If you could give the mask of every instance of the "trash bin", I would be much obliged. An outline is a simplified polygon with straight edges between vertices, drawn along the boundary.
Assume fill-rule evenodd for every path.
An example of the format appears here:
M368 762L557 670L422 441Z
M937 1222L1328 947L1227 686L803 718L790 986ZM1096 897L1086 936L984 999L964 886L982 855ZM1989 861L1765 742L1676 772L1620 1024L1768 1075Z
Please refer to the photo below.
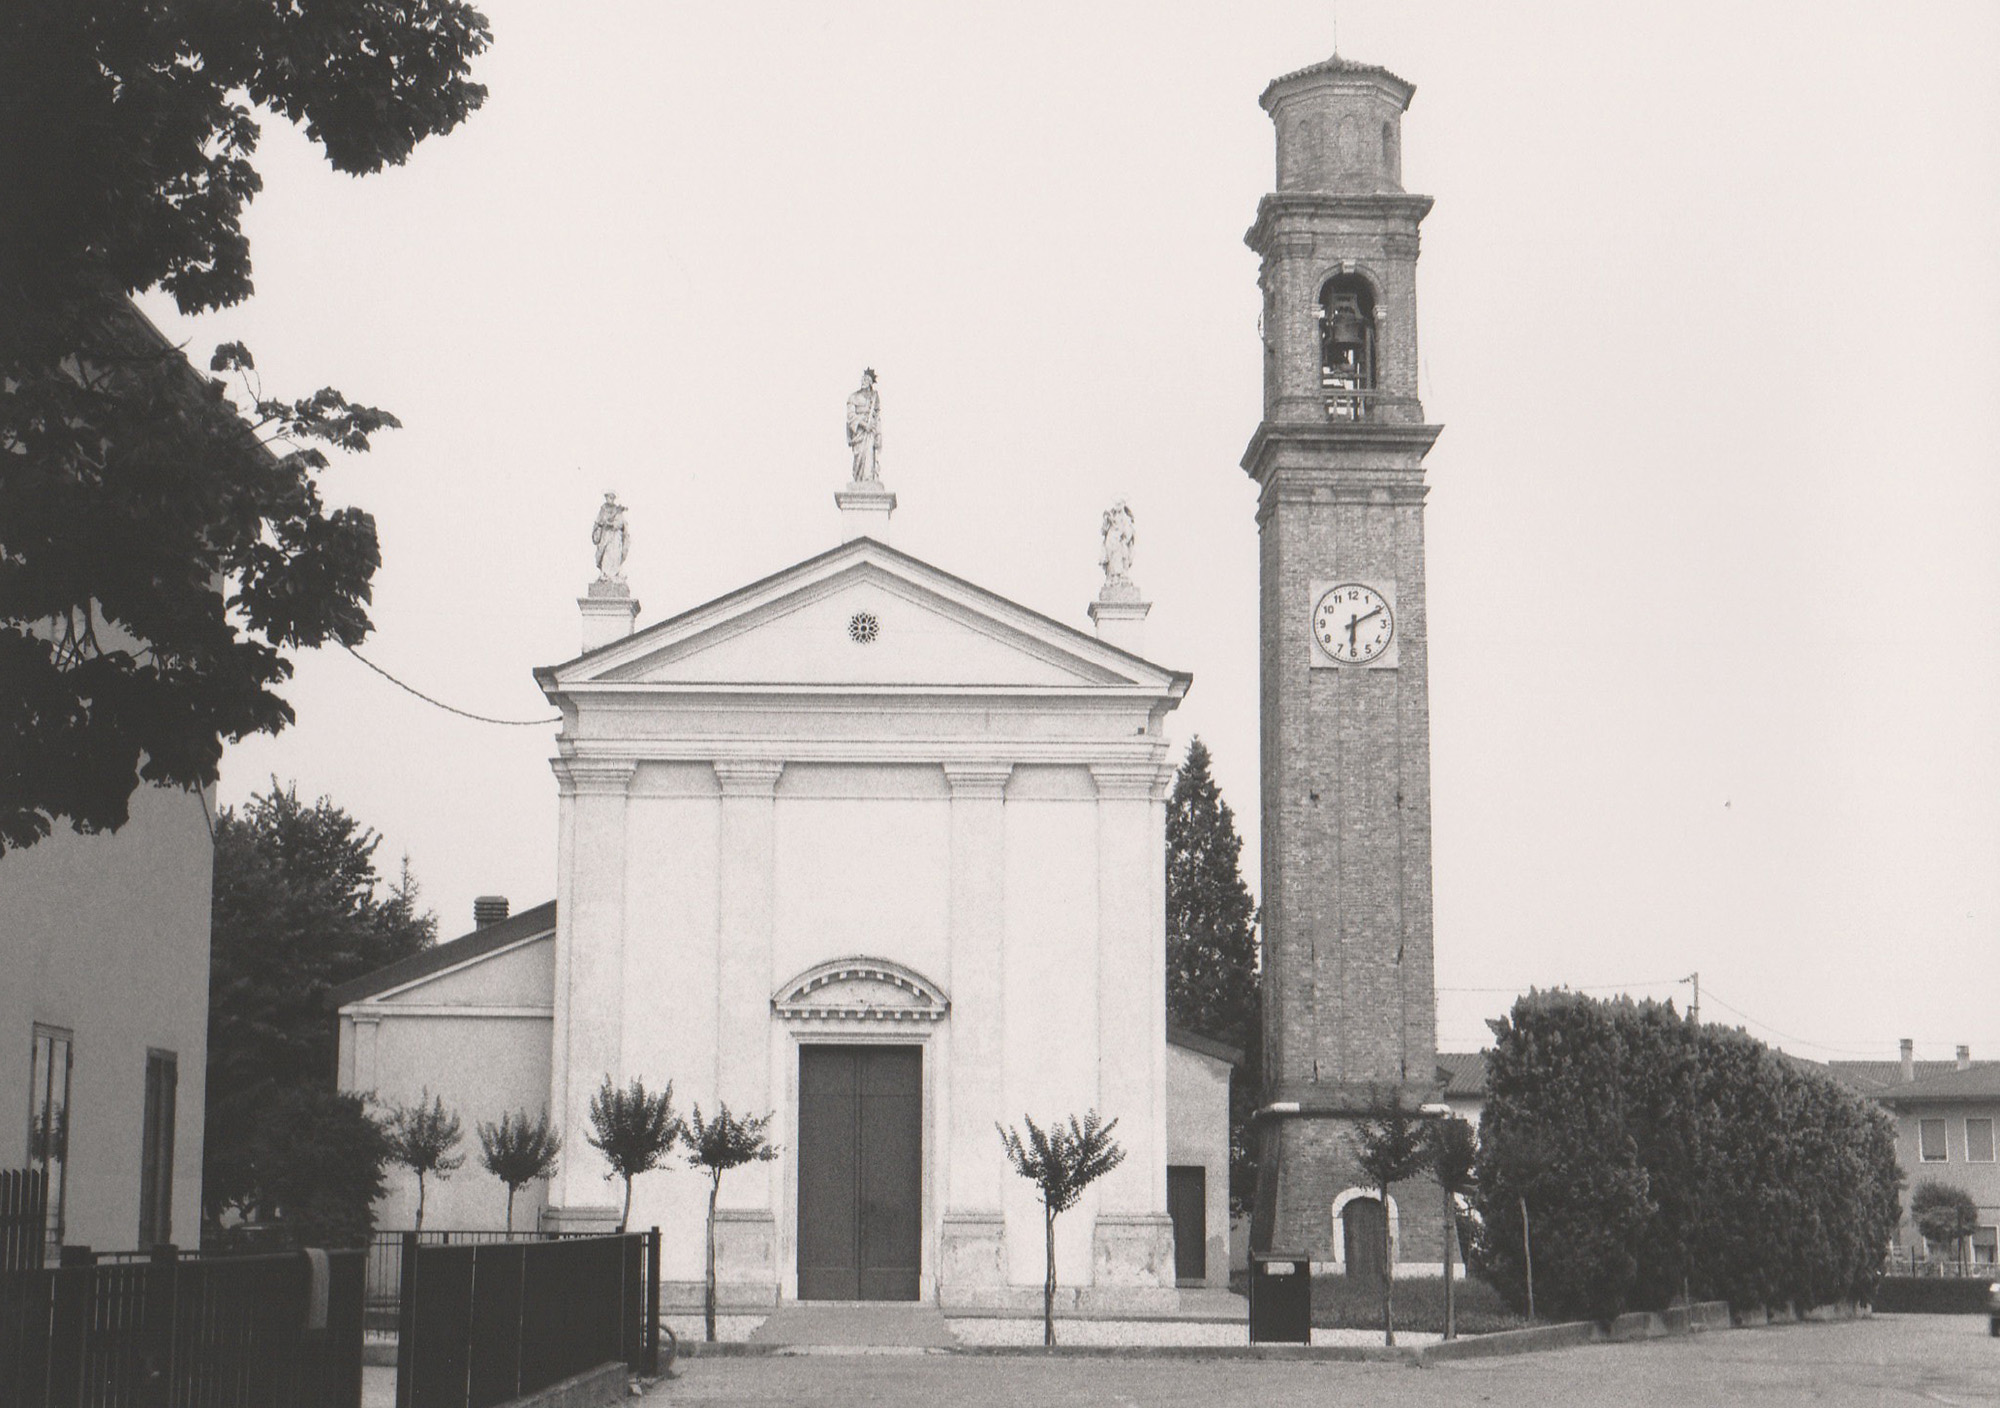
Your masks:
M1301 1254L1282 1253L1252 1254L1250 1258L1249 1299L1249 1338L1251 1343L1311 1343L1311 1279L1309 1258Z
M1987 1306L1989 1317L1989 1332L1992 1337L2000 1338L2000 1280L1987 1285Z

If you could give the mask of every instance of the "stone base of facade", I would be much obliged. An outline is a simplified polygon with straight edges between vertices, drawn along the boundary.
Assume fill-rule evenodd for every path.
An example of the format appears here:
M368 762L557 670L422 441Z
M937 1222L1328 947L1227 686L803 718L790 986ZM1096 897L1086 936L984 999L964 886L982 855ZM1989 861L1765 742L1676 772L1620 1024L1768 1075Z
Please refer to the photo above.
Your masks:
M1171 1293L1176 1284L1172 1221L1163 1214L1122 1214L1098 1213L1093 1230L1093 1288L1101 1291L1134 1289L1165 1290Z
M731 1282L719 1278L717 1289L718 1314L766 1313L779 1302L779 1287L775 1281ZM705 1284L702 1280L682 1281L663 1279L661 1285L661 1307L663 1311L682 1314L701 1312L704 1308Z
M943 1220L939 1281L940 1298L948 1302L1008 1285L1004 1218L1000 1212L966 1211L946 1213Z
M777 1230L774 1214L768 1209L725 1208L716 1210L716 1274L719 1285L760 1286L775 1283L777 1272Z
M553 1232L572 1233L614 1234L617 1230L622 1209L621 1205L578 1205L563 1206L551 1205L544 1210L542 1217L542 1229Z
M1252 1250L1309 1258L1315 1271L1344 1272L1347 1253L1338 1211L1354 1199L1379 1197L1357 1159L1358 1118L1347 1114L1305 1114L1269 1120L1263 1128L1257 1216L1253 1219ZM1391 1188L1390 1226L1398 1275L1423 1276L1426 1263L1433 1277L1442 1273L1444 1216L1442 1198L1435 1181L1425 1174Z
M1129 1315L1152 1316L1172 1314L1180 1305L1178 1290L1159 1287L1069 1287L1058 1284L1054 1302L1056 1314L1100 1317ZM947 1316L959 1313L989 1314L999 1312L1012 1316L1040 1315L1044 1298L1041 1285L962 1288L955 1294L947 1287L941 1297L941 1308Z

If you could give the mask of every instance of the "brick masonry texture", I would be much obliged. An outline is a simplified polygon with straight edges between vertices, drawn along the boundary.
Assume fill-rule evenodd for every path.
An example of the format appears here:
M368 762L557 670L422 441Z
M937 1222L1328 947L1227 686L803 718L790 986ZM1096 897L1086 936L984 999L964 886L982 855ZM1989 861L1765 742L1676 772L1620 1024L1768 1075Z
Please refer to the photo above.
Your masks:
M1266 348L1265 420L1244 462L1260 486L1260 632L1266 1079L1269 1098L1356 1110L1374 1090L1420 1100L1436 1085L1423 457L1435 435L1417 408L1415 266L1427 199L1343 175L1344 154L1329 147L1290 151L1285 144L1332 142L1344 126L1371 132L1385 124L1382 87L1357 78L1350 87L1322 85L1295 101L1279 124L1280 170L1325 173L1319 190L1292 185L1263 201L1248 241L1261 256ZM1350 1118L1287 1118L1267 1130L1277 1167L1257 1229L1272 1248L1333 1260L1333 1199L1366 1183L1354 1161ZM1328 421L1320 388L1317 307L1325 281L1342 271L1367 277L1377 297L1378 391L1400 400L1366 422ZM1393 585L1399 665L1395 669L1311 668L1309 587L1315 580ZM1416 1183L1402 1212L1401 1259L1436 1261L1442 1253L1435 1185ZM1400 151L1399 129L1383 137Z

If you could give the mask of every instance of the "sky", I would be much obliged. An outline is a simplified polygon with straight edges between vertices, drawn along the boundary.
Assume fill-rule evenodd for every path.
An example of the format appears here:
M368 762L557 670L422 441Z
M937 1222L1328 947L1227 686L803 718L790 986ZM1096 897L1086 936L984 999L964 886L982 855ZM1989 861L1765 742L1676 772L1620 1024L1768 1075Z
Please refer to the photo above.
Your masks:
M2000 83L2000 7L1987 3L1386 3L574 3L486 0L496 42L475 68L492 97L463 127L378 177L340 176L282 119L267 119L249 231L258 293L238 308L187 320L156 295L145 306L198 360L224 339L249 343L267 394L301 395L326 383L398 414L405 426L326 474L327 497L373 511L384 547L366 656L446 704L510 720L549 718L530 671L576 655L594 509L607 489L629 504L641 628L837 543L844 400L865 365L878 369L898 547L1085 630L1104 507L1131 502L1150 656L1195 678L1170 732L1207 741L1257 886L1256 492L1238 462L1260 414L1257 262L1241 240L1275 175L1263 85L1332 51L1389 67L1418 87L1403 128L1405 186L1435 196L1419 265L1422 395L1438 439L1427 516L1439 1045L1467 1050L1530 984L1686 1000L1698 970L1704 1013L1812 1058L2000 1053ZM446 937L469 929L473 896L500 892L520 910L555 893L554 729L481 724L432 708L333 649L298 658L292 729L229 749L220 796L235 804L279 778L378 829L385 871L405 852Z

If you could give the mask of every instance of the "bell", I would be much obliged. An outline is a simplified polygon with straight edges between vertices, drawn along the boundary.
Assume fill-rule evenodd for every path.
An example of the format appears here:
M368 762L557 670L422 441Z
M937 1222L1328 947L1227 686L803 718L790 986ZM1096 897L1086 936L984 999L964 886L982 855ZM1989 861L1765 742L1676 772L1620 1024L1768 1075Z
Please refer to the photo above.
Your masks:
M1358 312L1352 308L1342 307L1333 310L1326 324L1328 340L1331 346L1361 348L1366 342L1366 323Z

